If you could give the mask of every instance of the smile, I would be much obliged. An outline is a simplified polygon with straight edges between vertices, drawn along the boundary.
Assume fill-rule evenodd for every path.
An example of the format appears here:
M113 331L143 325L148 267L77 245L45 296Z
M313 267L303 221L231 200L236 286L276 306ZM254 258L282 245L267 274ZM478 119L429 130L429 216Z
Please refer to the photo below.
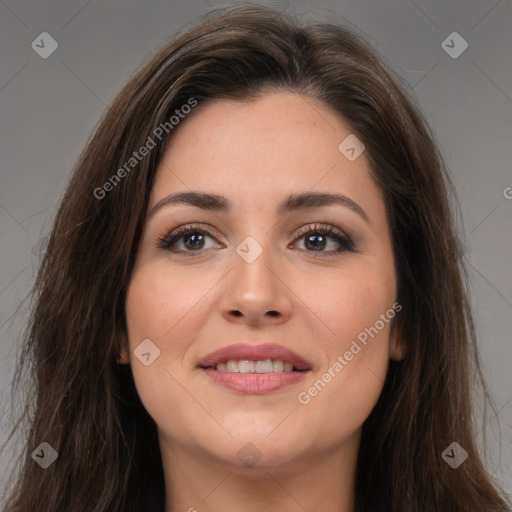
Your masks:
M202 358L198 363L198 368L217 384L236 392L246 394L263 394L289 386L299 382L312 370L312 366L306 359L289 349L280 345L270 343L260 344L242 343L226 346L215 351Z
M230 360L218 363L215 367L209 367L209 369L234 373L239 373L248 374L255 373L260 374L299 371L303 371L295 368L290 362L284 361L281 359L272 359L269 358L255 361L245 359L235 360Z

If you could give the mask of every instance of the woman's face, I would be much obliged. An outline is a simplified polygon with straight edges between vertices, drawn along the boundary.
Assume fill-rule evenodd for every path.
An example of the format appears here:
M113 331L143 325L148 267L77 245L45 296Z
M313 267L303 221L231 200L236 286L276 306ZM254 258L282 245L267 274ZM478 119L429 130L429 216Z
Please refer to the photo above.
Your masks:
M370 176L367 157L353 137L341 144L351 133L350 127L333 111L309 98L286 92L267 94L251 102L216 100L193 112L177 129L161 161L151 194L148 214L126 300L130 361L139 397L157 425L162 449L169 454L187 453L240 468L257 463L258 467L306 467L321 454L356 453L361 426L375 405L383 386L389 358L399 358L399 344L390 338L390 320L401 307L395 305L396 287L392 247L383 198ZM170 194L190 193L215 195L215 200L164 201ZM189 226L192 230L172 238L178 228ZM336 202L315 194L340 195ZM289 372L290 365L302 370Z

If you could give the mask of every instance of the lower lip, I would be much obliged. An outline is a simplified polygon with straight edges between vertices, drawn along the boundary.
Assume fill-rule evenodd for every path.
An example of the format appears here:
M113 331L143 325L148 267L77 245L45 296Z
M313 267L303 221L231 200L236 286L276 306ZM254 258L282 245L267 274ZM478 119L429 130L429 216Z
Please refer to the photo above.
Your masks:
M310 371L272 372L259 374L257 373L240 373L209 369L202 370L215 382L220 385L235 391L246 394L262 394L276 390L295 384L304 378Z

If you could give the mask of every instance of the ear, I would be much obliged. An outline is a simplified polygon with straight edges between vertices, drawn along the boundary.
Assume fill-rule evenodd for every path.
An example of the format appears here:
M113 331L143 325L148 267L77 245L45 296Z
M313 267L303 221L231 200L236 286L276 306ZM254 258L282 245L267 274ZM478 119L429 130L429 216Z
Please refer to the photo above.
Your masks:
M407 345L404 338L395 324L391 335L389 350L389 355L390 359L397 361L401 361L405 356L407 352Z
M128 365L129 363L128 353L125 348L122 348L120 352L116 361L116 362L120 364L124 364Z
M129 360L129 353L128 348L127 350L128 344L126 338L123 334L121 340L119 344L121 347L119 351L117 356L116 361L119 364L123 364L128 365L130 361Z

